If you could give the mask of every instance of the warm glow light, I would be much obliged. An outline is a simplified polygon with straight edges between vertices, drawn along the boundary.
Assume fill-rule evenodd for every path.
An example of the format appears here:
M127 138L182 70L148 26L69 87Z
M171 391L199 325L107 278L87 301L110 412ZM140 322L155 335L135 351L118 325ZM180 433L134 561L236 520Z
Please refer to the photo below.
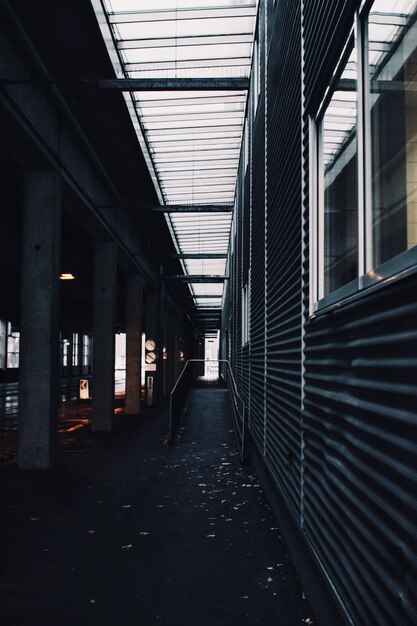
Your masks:
M60 276L60 280L74 280L75 278L75 276L71 273L62 273Z

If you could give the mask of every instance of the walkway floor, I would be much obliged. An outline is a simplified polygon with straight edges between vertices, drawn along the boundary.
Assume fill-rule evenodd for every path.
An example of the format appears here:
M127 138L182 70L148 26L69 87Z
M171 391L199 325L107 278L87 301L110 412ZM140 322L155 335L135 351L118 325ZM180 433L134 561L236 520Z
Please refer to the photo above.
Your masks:
M172 448L166 446L167 411L136 418L120 417L120 430L113 434L91 434L87 428L74 432L74 446L62 450L59 467L51 473L18 473L13 462L0 466L0 495L2 502L0 536L2 560L0 578L0 613L2 623L15 626L255 626L291 626L315 623L295 573L279 530L252 468L240 466L227 409L227 393L224 389L209 388L193 390L186 420Z

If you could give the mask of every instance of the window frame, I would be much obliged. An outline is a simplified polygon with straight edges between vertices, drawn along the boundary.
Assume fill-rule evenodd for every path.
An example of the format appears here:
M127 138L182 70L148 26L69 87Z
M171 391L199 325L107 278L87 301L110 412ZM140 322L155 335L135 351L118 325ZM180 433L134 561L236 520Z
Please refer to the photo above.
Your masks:
M250 335L250 327L249 304L249 284L247 281L242 290L242 347L249 345Z
M310 208L309 216L310 276L309 312L311 318L359 297L365 296L371 290L379 288L417 272L417 245L404 251L379 265L373 265L372 201L371 163L370 100L368 54L368 17L375 0L366 0L355 14L353 24L332 76L326 86L323 98L315 113L309 116L309 186ZM357 179L358 193L357 198L358 272L354 280L324 296L321 290L324 276L324 247L323 242L324 210L324 177L322 153L322 123L327 108L353 45L357 52Z
M252 72L253 76L252 87L253 109L253 120L256 119L261 88L261 48L260 35L259 20L256 25L255 30L253 49L253 61Z

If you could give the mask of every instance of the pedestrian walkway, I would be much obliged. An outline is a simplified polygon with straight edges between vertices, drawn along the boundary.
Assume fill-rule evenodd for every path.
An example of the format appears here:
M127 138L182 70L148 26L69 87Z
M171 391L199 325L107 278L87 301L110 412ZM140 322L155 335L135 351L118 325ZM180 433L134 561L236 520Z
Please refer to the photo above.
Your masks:
M288 626L316 624L287 552L285 544L252 468L240 465L229 415L226 389L212 387L193 389L186 418L172 447L166 446L167 410L140 417L119 417L120 429L114 434L93 434L84 429L73 433L78 445L62 450L60 466L52 473L18 473L13 463L0 466L0 485L3 512L0 530L2 555L0 609L3 623L18 626L244 626Z

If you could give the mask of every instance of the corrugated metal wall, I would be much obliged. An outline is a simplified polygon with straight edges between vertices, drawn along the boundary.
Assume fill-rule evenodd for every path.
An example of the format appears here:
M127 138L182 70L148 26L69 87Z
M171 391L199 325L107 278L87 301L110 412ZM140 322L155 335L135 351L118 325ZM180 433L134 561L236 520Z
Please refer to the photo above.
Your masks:
M282 0L270 12L269 20L275 36L271 38L268 56L267 167L267 342L266 412L267 418L266 447L266 457L272 471L278 480L288 502L296 516L300 518L300 479L301 441L300 420L301 398L301 337L302 321L301 298L301 85L300 59L301 53L301 32L300 3L293 0Z
M317 2L317 0L303 0L303 16L304 62L305 104L308 111L319 104L323 95L322 86L328 83L334 69L334 63L328 61L335 61L341 51L351 28L353 16L358 4L357 0L330 0L323 2Z
M410 605L417 590L417 560L416 549L417 527L417 422L416 417L417 395L417 282L415 278L319 318L306 327L305 406L304 529L357 625L382 624L417 624L417 615Z
M354 12L359 3L352 0L321 2L314 0L268 0L268 50L266 100L261 96L254 125L250 164L243 187L251 187L251 226L250 231L251 321L249 355L240 338L232 345L242 396L250 385L248 403L251 434L304 539L315 556L318 567L331 582L335 595L346 614L346 622L358 626L410 626L417 623L417 280L415 275L367 294L324 315L309 320L309 155L308 114L318 105L352 25ZM244 284L248 242L244 219L237 245L244 249L234 254L234 277L240 271L240 288L228 292L227 300L235 336L241 331L241 289ZM263 39L264 2L260 2L260 32ZM240 217L246 215L244 200ZM301 12L304 37L301 41ZM267 135L265 144L265 111ZM304 70L302 82L301 58Z
M249 420L253 436L262 450L264 449L265 374L265 218L265 139L264 126L265 112L263 59L262 58L261 77L261 91L255 115L253 103L253 97L251 102L252 138L250 156L250 164L252 180L251 208L252 230L251 253L252 262L251 269L251 315L250 330L251 356L250 403ZM259 19L259 35L258 36L260 49L263 50L263 20ZM260 14L263 14L263 0L260 4Z

